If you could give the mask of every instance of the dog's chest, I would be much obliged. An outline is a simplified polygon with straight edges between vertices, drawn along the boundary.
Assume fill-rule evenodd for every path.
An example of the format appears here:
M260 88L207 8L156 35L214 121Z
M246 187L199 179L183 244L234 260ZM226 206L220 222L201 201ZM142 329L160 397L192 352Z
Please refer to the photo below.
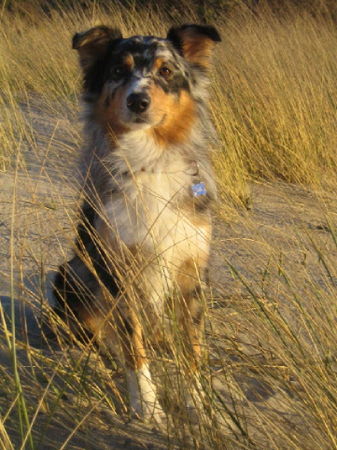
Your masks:
M182 171L174 171L168 172L153 173L141 172L126 179L120 192L112 194L105 204L104 211L111 228L111 232L114 238L122 241L129 247L143 248L146 252L157 253L166 259L171 260L178 256L183 259L208 245L204 230L202 225L197 225L191 205L191 176Z

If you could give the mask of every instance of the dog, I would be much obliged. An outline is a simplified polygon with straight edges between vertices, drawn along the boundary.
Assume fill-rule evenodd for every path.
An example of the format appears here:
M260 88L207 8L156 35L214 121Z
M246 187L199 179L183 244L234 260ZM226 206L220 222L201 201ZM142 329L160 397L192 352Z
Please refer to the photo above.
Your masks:
M125 368L131 414L143 419L161 421L164 414L151 375L146 340L156 330L164 334L166 303L174 296L173 311L187 341L185 349L189 372L195 373L199 365L204 314L199 291L207 269L212 228L210 205L216 198L216 189L210 156L210 148L216 137L209 117L208 104L209 72L213 47L222 39L213 26L190 24L170 28L166 38L150 36L135 36L124 38L119 30L100 25L75 35L72 43L78 54L83 76L84 131L85 141L80 166L83 202L80 214L74 258L60 266L55 282L56 311L77 334L84 334L110 353L117 353Z

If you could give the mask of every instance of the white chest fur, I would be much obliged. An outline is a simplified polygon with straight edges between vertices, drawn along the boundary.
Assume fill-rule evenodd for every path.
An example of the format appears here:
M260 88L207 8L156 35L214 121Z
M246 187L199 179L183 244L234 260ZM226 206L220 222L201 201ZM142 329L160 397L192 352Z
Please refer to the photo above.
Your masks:
M135 171L121 177L118 190L113 192L107 197L103 206L102 217L98 220L105 223L104 229L109 235L109 241L122 243L127 247L141 253L148 258L143 274L144 283L151 285L152 303L158 305L170 289L175 275L185 260L207 260L209 245L210 225L206 222L197 221L192 209L184 206L183 198L188 199L192 183L192 177L188 172L189 167L182 156L168 152L163 157L159 158L157 149L151 147L151 152L144 146L144 155L142 159L139 152L135 152L131 155L128 146L119 151L121 169L132 166ZM149 157L150 153L157 154L157 164L153 163ZM129 163L123 166L125 159ZM99 222L96 229L100 229Z
M202 226L196 226L190 211L178 206L180 196L186 195L191 184L190 176L181 171L155 173L140 172L126 180L122 191L111 195L104 207L104 213L111 227L111 233L115 234L115 238L119 239L129 247L142 247L148 252L154 252L162 255L166 254L165 259L170 259L179 252L179 259L184 258L198 250L202 251L208 240L205 235L205 231ZM183 256L182 251L187 254Z

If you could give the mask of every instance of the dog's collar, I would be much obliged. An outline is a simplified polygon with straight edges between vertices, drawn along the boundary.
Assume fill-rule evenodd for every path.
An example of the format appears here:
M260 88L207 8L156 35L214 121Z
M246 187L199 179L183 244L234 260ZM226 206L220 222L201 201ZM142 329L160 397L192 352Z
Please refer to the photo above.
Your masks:
M197 161L192 161L191 166L187 169L186 173L187 173L193 177L194 177L195 182L191 184L191 188L192 196L195 197L205 196L207 195L207 191L205 183L200 179L199 174L199 165Z
M188 168L184 170L184 174L185 173L192 176L198 176L199 174L199 165L197 161L193 160Z
M199 165L197 161L196 160L192 160L188 168L180 171L159 171L157 172L153 170L148 173L169 174L184 173L193 177L200 175L199 174ZM146 168L144 166L140 169L132 172L128 170L121 172L121 176L124 177L130 177L142 172L147 172Z
M191 193L194 198L208 195L205 183L200 180L199 175L199 165L197 161L193 160L190 164L188 168L181 171L170 172L166 171L156 172L159 173L166 174L182 172L194 178L194 182L191 185ZM131 177L131 171L125 171L121 173L122 177ZM133 175L140 172L145 172L147 169L143 168L133 173ZM152 173L157 173L153 171Z

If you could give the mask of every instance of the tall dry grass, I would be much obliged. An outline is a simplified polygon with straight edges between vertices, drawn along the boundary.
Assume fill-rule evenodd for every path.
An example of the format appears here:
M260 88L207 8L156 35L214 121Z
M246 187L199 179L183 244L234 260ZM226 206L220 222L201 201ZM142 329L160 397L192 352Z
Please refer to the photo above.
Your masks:
M334 23L327 18L315 18L309 15L295 15L280 19L271 13L265 12L263 16L243 15L228 20L220 16L218 20L223 42L216 55L213 104L212 110L220 137L221 149L217 163L222 166L223 189L231 198L246 200L247 194L245 184L248 177L271 179L280 178L287 181L317 186L323 183L333 186L336 173L335 149L336 145L335 119L336 101L336 64L335 51L337 38ZM74 30L85 29L97 23L105 22L120 27L125 35L136 33L152 33L164 35L170 24L156 12L146 11L141 14L135 11L112 8L110 14L93 7L91 14L85 14L80 9L64 15L55 12L51 18L45 16L20 18L4 14L2 26L0 83L5 110L2 120L2 158L6 160L14 153L12 136L27 134L22 119L11 120L12 112L17 115L19 110L16 105L36 98L39 104L50 108L60 115L77 113L77 108L80 79L75 52L70 51L70 42ZM185 20L194 21L190 11Z
M16 175L8 199L11 205L9 223L11 302L11 320L6 320L1 309L2 332L1 351L12 359L1 366L0 443L5 448L112 448L124 436L134 436L140 429L125 428L117 421L127 408L117 365L98 354L91 343L69 348L68 329L58 336L60 350L39 350L23 337L24 323L14 329L15 297L33 305L38 315L45 296L45 274L55 253L59 261L65 258L76 223L62 192L57 192L52 177L55 173L64 184L69 181L62 169L44 170L55 145L65 164L73 159L79 145L78 109L80 78L75 55L70 48L72 34L101 22L120 27L125 35L136 33L164 35L171 24L157 12L114 8L103 12L95 4L90 12L79 8L65 14L14 16L3 10L0 45L0 136L2 168ZM336 357L336 266L334 258L337 240L334 215L322 200L322 217L326 217L328 238L323 243L298 227L286 229L293 235L293 246L296 256L309 253L320 262L317 266L307 262L305 258L297 271L292 271L286 250L257 232L250 240L268 249L266 261L247 240L246 251L262 271L258 277L251 266L245 272L234 266L220 248L214 248L223 265L229 267L240 288L237 294L229 295L222 283L214 282L204 299L209 305L205 350L206 363L201 375L202 403L197 411L198 425L193 425L185 408L186 393L196 380L185 380L181 332L172 317L173 339L170 353L151 352L161 397L169 416L166 432L160 438L150 433L138 438L157 447L233 448L337 448L336 406L337 402ZM219 148L214 157L220 188L219 216L227 216L233 204L250 204L249 181L253 180L282 180L336 193L336 124L337 64L335 56L337 33L333 23L326 18L295 15L279 19L267 11L257 16L245 13L229 19L219 15L217 24L224 39L216 54L211 111L219 134ZM52 248L30 246L30 237L17 237L23 215L20 186L22 172L34 178L36 171L50 178L52 199L41 202L33 188L32 200L39 212L48 209L56 238ZM39 272L37 286L28 288L21 282L26 270L27 252L32 260L28 270ZM246 396L249 383L253 386L254 395L272 396L271 404L260 406ZM46 117L52 124L51 128L36 127L35 117ZM46 214L37 214L36 227L45 228ZM193 12L189 11L184 21L193 21ZM29 152L37 156L33 164ZM61 121L63 133L57 134ZM245 226L250 230L248 218Z

